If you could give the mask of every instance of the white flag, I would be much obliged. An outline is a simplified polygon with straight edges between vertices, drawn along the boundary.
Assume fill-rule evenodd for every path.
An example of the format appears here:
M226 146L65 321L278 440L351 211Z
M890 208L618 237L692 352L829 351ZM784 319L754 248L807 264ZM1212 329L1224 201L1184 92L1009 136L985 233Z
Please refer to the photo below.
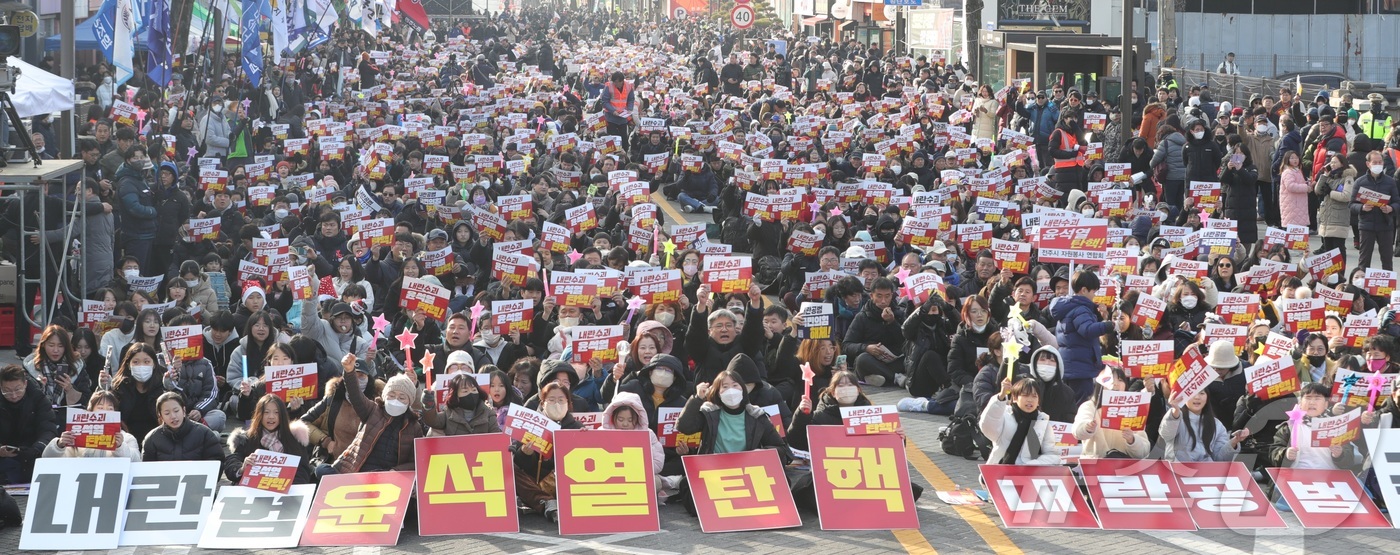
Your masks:
M140 14L133 4L134 0L118 0L116 5L113 54L112 62L115 67L115 85L121 85L128 81L134 74L133 68L134 44L133 37L140 25Z
M282 60L282 52L288 48L289 22L286 0L270 0L271 11L269 27L273 44L273 64L280 64Z

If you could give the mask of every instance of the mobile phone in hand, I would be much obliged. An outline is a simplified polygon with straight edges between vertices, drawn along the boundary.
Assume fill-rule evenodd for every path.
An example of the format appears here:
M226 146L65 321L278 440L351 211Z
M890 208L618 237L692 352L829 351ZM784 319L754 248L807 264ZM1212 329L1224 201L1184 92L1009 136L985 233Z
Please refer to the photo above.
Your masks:
M837 356L834 363L834 367L840 367L845 364L847 359L847 355L843 354Z

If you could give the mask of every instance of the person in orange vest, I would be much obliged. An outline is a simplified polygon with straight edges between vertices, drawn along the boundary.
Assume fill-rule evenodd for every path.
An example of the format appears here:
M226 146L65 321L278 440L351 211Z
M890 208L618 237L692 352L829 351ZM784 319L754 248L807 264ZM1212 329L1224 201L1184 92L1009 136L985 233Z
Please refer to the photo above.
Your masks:
M1084 155L1086 148L1081 139L1082 128L1079 110L1066 110L1061 116L1059 124L1048 139L1049 152L1053 160L1053 164L1050 176L1056 188L1063 193L1061 203L1067 202L1071 190L1086 191L1084 172Z
M621 137L623 151L630 150L628 126L635 103L635 88L633 84L626 81L624 74L620 71L612 73L610 81L603 88L599 102L603 110L607 126L607 134Z

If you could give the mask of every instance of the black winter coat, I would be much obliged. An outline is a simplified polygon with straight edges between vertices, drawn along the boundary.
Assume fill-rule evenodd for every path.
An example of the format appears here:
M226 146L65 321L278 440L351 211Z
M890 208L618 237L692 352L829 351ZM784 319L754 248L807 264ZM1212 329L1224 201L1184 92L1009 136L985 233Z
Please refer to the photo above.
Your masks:
M143 462L192 461L208 460L223 461L224 457L223 448L218 435L205 426L186 419L179 428L171 429L165 426L159 426L146 434L142 446Z

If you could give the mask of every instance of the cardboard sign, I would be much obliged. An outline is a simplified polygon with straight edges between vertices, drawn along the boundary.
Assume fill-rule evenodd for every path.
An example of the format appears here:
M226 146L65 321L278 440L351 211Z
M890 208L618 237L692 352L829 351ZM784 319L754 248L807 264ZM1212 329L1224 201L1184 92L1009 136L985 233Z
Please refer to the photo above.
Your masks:
M453 272L456 259L455 254L450 246L434 251L423 251L419 257L428 275L432 275L440 278Z
M1310 298L1306 299L1294 299L1280 300L1275 303L1282 318L1285 327L1291 335L1295 335L1301 330L1321 332L1324 328L1325 304L1323 300L1318 298Z
M1099 529L1098 519L1090 508L1069 468L1065 466L1014 465L981 464L979 469L998 514L1006 528Z
M124 546L141 546L195 544L199 541L206 518L210 514L215 498L215 489L221 474L219 461L171 461L132 463L130 467L127 500L124 513L120 544Z
M1255 320L1259 312L1260 302L1259 295L1255 294L1225 293L1218 293L1218 299L1215 312L1224 319L1224 323L1233 325L1248 326Z
M1125 429L1135 432L1144 430L1151 400L1151 394L1144 392L1134 392L1105 390L1102 395L1101 410L1102 416L1099 426L1106 429L1117 430Z
M397 544L408 504L414 490L414 473L406 471L392 472L372 472L328 475L321 480L309 513L307 524L300 539L300 546L393 546Z
M1049 421L1050 432L1055 438L1055 447L1063 464L1077 464L1083 449L1080 441L1074 436L1072 423L1053 421Z
M52 458L36 466L30 485L28 504L18 546L20 550L61 550L113 549L118 546L121 530L116 524L126 504L128 493L129 458ZM82 474L91 477L81 479Z
M505 219L499 214L473 206L468 206L464 208L470 216L470 220L480 233L494 241L502 241L504 238L504 233L507 225Z
M1350 470L1332 470L1285 468L1267 468L1276 486L1276 490L1286 501L1304 528L1330 530L1341 528L1362 529L1383 529L1392 527L1357 481L1355 475Z
M569 330L571 347L574 354L574 360L585 363L597 359L605 363L618 362L618 356L616 348L617 343L624 340L625 335L622 324L610 326L576 326Z
M604 412L592 412L582 413L576 412L571 414L575 421L579 423L584 429L591 430L595 430L602 429Z
M634 296L641 297L646 300L647 304L658 304L678 301L682 286L681 269L666 269L650 268L629 268L626 278L627 288Z
M198 325L188 326L165 326L161 328L162 340L168 353L173 357L181 361L189 361L203 358L203 327Z
M1338 367L1335 371L1332 386L1332 393L1330 401L1335 404L1340 403L1348 408L1365 407L1369 402L1369 390L1367 379L1369 372L1357 372ZM1394 389L1392 380L1386 380L1380 392L1378 401L1389 397Z
M1344 315L1350 314L1355 297L1354 293L1346 292L1331 288L1320 284L1316 284L1314 290L1314 294L1316 298L1321 299L1324 303L1324 311Z
M1090 263L1101 262L1106 259L1105 252L1108 247L1107 219L1052 217L1043 219L1036 231L1034 243L1038 249L1038 258L1039 262L1064 263Z
M919 525L917 512L912 494L903 439L894 434L849 435L839 426L809 426L807 430L812 459L812 476L822 530L876 530L917 529Z
M1364 276L1364 288L1367 294L1376 297L1388 298L1397 286L1397 276L1396 272L1382 269L1366 268Z
M224 486L219 488L218 495L202 531L198 546L204 549L280 549L297 547L306 523L316 488L313 484L293 485L284 495L243 486Z
M721 256L706 256L703 261L702 281L709 286L714 293L724 294L733 293L748 293L752 283L752 259L747 257Z
M1202 326L1201 337L1201 344L1208 345L1220 340L1231 343L1238 354L1248 341L1248 328L1244 326L1239 326L1227 324L1206 324Z
M594 205L590 202L576 207L565 209L565 218L571 231L575 233L583 233L598 227L598 220L594 209Z
M1203 209L1213 211L1219 207L1221 199L1221 182L1192 181L1188 183L1188 198L1195 199L1195 204L1198 209Z
M310 400L317 398L318 380L318 372L316 363L306 363L282 366L269 366L265 368L263 377L268 394L276 396L287 402L295 398Z
M708 533L786 528L801 526L801 518L797 510L781 463L776 451L767 449L734 453L686 456L682 458L687 480L692 486L692 495L702 531Z
M253 463L239 481L238 486L245 487L282 494L286 494L291 487L296 475L300 463L301 457L258 448L252 455Z
M492 257L492 270L494 278L503 282L507 282L516 287L523 287L530 276L536 272L536 261L531 257L519 254L504 252L495 248Z
M70 408L67 412L66 431L72 435L73 447L112 451L117 448L116 439L122 433L120 417L120 412L114 411L99 411L91 412L74 408Z
M1344 445L1358 439L1361 422L1360 418L1363 407L1357 407L1341 415L1312 418L1305 426L1309 433L1310 446L1316 448L1326 448L1336 445Z
M1168 400L1175 398L1182 404L1198 393L1205 390L1208 385L1221 377L1219 372L1207 364L1197 348L1187 348L1172 370L1169 376L1171 391Z
M652 463L651 431L644 430L561 430L555 434L558 456L555 472L557 494L559 501L559 531L560 535L636 533L655 532L661 530Z
M599 296L599 280L593 276L567 272L558 271L549 273L549 289L557 305L561 307L570 307L589 308Z
M1016 274L1027 274L1029 269L1031 250L1031 244L1019 241L1007 241L999 239L991 239L991 250L997 269L1010 271Z
M822 302L802 302L799 313L802 317L802 324L796 328L796 338L801 339L830 339L835 316L834 308L831 304Z
M552 437L553 432L559 429L559 424L550 419L541 413L517 404L511 404L508 408L503 428L512 439L532 448L545 458L551 458L553 442Z
M803 287L803 291L808 299L825 299L825 291L841 279L847 275L840 271L805 272L805 283Z
M699 449L701 431L693 434L680 434L676 431L675 427L683 408L658 407L658 421L655 426L658 437L666 448L674 448L679 444L683 444L692 449Z
M1194 531L1196 527L1190 517L1189 502L1182 492L1175 475L1166 461L1154 460L1107 459L1081 459L1080 464L1086 487L1104 530L1177 530Z
M499 335L506 336L516 332L523 334L529 334L533 328L534 307L529 300L491 301L491 327Z
M860 406L840 407L840 412L842 419L842 426L848 435L893 434L897 432L901 426L897 409L892 405L872 405L868 406Z
M1242 462L1172 462L1168 465L1176 475L1180 488L1186 499L1192 519L1199 529L1226 529L1237 530L1271 528L1287 528L1286 524L1253 478Z
M1167 309L1166 302L1156 297L1149 295L1139 295L1137 303L1132 314L1132 322L1145 329L1158 330L1164 314Z
M1175 361L1173 342L1169 340L1122 340L1120 349L1122 361L1130 377L1135 379L1156 378L1167 378Z
M1326 283L1326 276L1333 274L1340 275L1345 266L1345 259L1340 250L1335 248L1323 253L1306 257L1304 261L1303 266L1318 283Z
M405 277L402 281L402 285L399 300L399 306L409 313L422 309L427 317L440 322L445 321L451 291L443 287L434 285L418 278Z
M289 287L293 294L294 300L301 301L315 298L316 292L316 288L313 284L309 271L305 266L290 266L287 271Z
M215 240L219 237L221 230L221 218L192 218L189 222L189 236L194 241Z
M510 449L510 437L504 434L476 434L415 439L415 472L420 537L460 534L514 533L519 531L514 466Z
M1367 339L1379 333L1380 319L1374 316L1352 314L1348 314L1344 322L1342 335L1346 346L1361 349Z
M1376 428L1369 428L1364 430L1365 437L1379 491L1388 507L1400 507L1400 466L1400 431L1390 427L1384 423Z
M1261 358L1253 365L1245 368L1247 393L1265 401L1276 399L1295 393L1300 389L1299 370L1295 367L1293 359L1285 355L1280 358Z

